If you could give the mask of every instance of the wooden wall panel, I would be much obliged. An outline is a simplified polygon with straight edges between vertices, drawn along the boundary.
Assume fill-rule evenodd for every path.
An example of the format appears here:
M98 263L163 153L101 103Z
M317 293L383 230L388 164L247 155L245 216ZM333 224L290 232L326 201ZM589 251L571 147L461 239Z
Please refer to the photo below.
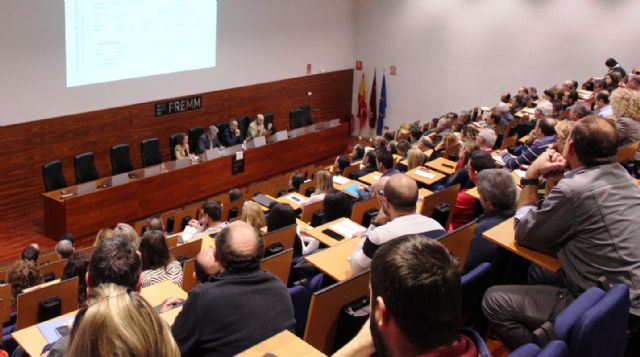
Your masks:
M127 143L131 145L131 154L134 167L140 167L140 140L151 137L159 137L163 156L169 160L169 135L178 132L186 132L191 127L222 123L231 118L247 115L251 117L258 113L274 112L277 129L288 128L288 113L290 109L306 104L311 104L314 122L340 118L344 121L350 118L353 76L353 69L338 71L206 93L202 93L202 108L196 111L176 114L155 118L154 102L144 103L14 125L0 128L0 155L2 166L0 177L0 213L2 217L9 218L23 214L42 202L40 195L44 190L41 174L41 165L51 160L61 159L68 184L74 184L73 158L76 154L86 151L94 151L96 155L96 164L101 177L111 175L109 151L114 144Z

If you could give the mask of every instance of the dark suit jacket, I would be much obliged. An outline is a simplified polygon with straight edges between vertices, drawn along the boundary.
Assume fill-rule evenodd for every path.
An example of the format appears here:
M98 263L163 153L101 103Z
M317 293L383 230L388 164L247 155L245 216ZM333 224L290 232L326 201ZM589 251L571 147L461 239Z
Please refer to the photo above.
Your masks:
M198 139L198 152L203 152L212 148L218 147L222 147L217 137L214 137L211 141L209 138L206 133L203 133Z
M235 145L240 144L243 142L243 138L240 136L235 136L231 131L231 129L227 128L226 128L222 131L221 135L220 140L223 145L227 147L229 147Z

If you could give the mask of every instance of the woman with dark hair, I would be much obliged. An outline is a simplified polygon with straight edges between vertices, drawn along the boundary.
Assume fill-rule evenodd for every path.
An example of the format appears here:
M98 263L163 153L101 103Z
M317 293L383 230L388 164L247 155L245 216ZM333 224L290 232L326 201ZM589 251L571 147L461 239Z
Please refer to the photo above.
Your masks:
M142 288L147 287L167 280L171 280L175 284L180 287L182 286L183 271L179 262L170 255L164 234L160 231L155 230L151 230L144 233L139 248L142 260Z
M296 214L294 209L290 205L282 203L277 203L270 207L270 211L266 218L267 230L270 232L285 227L296 224Z
M612 72L605 75L604 79L606 83L606 89L611 93L616 89L617 89L622 78L619 72Z
M266 219L268 232L270 232L292 225L296 224L296 214L294 209L288 204L280 203L276 203L271 207ZM314 238L308 236L299 229L297 229L297 238L294 242L294 255L297 256L305 255L309 254L317 249L319 245L319 241Z
M350 217L351 213L351 200L348 195L341 191L337 190L333 190L326 194L324 202L324 208L325 218L326 222L330 222L342 217Z
M291 175L288 186L288 192L297 192L300 190L300 186L305 182L305 178L304 174L299 172L296 172Z
M189 144L189 140L188 136L184 133L179 133L177 136L176 141L176 145L174 149L174 151L176 159L188 158L190 155Z
M342 155L337 157L334 163L333 167L333 171L335 175L342 175L342 174L344 170L345 169L350 166L350 162L347 156Z
M85 276L88 268L89 262L89 254L82 252L74 252L69 258L67 263L62 273L61 280L66 280L74 277L78 277L78 304L81 305L86 301L86 292L87 288Z
M12 305L15 307L17 296L22 293L26 289L38 285L44 282L38 269L33 261L21 259L15 262L11 267L8 273L8 282L12 288Z

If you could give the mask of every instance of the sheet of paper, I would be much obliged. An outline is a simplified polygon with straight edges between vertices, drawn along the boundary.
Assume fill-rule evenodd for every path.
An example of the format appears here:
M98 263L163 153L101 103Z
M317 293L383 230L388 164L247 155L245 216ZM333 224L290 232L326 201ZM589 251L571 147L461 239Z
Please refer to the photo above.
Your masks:
M416 175L427 178L428 179L432 179L436 177L436 175L430 172L423 170L416 170L415 173Z
M350 181L349 179L342 176L333 176L333 183L340 185L346 184L346 183Z
M332 230L348 239L351 239L355 233L361 232L366 230L366 228L361 226L354 222L348 219L347 219L328 227Z
M498 163L502 165L504 165L504 161L502 159L499 155L492 155L493 159Z

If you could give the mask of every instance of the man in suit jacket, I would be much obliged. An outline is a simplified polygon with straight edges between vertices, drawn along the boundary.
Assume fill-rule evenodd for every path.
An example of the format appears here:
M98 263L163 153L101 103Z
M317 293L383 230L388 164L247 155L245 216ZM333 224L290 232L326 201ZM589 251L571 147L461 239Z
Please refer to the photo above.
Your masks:
M201 135L198 140L198 152L203 152L212 148L220 147L222 146L217 137L218 129L215 125L210 125L207 132Z
M229 123L229 127L224 129L221 137L221 141L224 146L229 147L234 145L241 144L243 140L240 129L238 127L238 122L235 120L231 120Z

